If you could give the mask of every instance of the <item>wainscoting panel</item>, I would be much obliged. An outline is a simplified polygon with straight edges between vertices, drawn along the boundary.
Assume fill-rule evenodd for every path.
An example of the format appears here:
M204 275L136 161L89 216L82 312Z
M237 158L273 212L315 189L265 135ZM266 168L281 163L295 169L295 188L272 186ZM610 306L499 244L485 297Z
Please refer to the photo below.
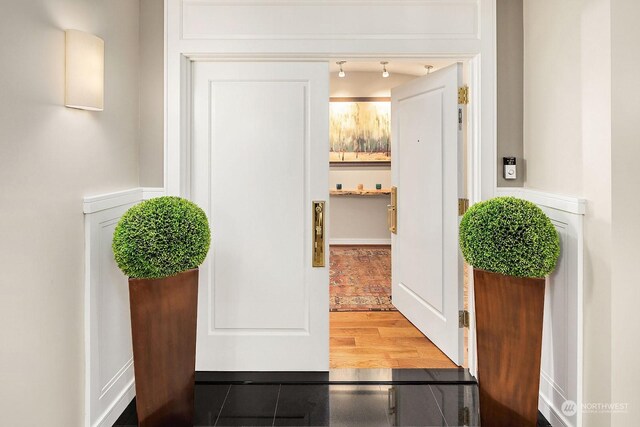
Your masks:
M181 20L182 26L182 39L245 39L264 40L309 39L348 39L353 38L384 39L477 39L479 24L479 0L380 0L375 2L358 0L342 1L280 1L182 0Z
M500 196L508 195L525 199L536 203L550 218L559 234L561 243L561 255L557 268L547 281L545 300L539 409L554 426L582 426L581 412L564 414L561 407L565 401L574 401L579 409L582 401L582 311L583 249L583 215L585 211L585 202L580 199L549 194L523 189L499 188L496 194Z
M85 220L85 411L86 426L111 426L133 398L135 394L127 278L116 265L111 247L113 234L118 221L128 208L143 200L164 194L161 189L145 189L139 188L120 192L85 198L84 204Z

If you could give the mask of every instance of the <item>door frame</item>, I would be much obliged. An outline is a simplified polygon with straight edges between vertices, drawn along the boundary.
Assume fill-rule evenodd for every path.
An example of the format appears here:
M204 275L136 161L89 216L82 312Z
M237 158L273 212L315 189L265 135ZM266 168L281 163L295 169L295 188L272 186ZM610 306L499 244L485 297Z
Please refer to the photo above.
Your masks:
M218 0L164 0L165 99L164 106L164 187L168 195L187 195L190 174L186 168L190 154L188 142L190 138L189 114L190 66L195 60L293 60L307 60L349 57L363 59L383 56L391 60L402 58L457 58L469 60L471 93L468 111L467 195L471 203L494 197L497 186L497 141L496 0L461 0L453 2L441 0L407 1L398 2L394 0L310 2L301 0L238 2L226 2ZM289 7L295 23L283 19L277 29L261 23L258 18L265 13L270 16L282 5ZM406 15L426 14L423 20L410 20L407 28L381 23L380 13L369 12L385 8L396 21ZM471 320L469 354L469 369L475 374L473 323L473 283L469 282ZM335 32L331 14L340 14L344 20L359 19L360 25ZM231 26L217 27L216 20L225 16L232 18L242 14L248 18ZM309 19L309 6L320 12L307 28L300 30L299 21ZM449 23L445 26L441 25L444 19Z
M165 149L165 186L167 193L183 197L190 198L192 178L191 157L193 142L192 134L193 122L192 80L194 64L198 62L261 61L278 62L314 61L327 62L332 60L351 59L355 58L372 61L382 58L410 60L426 60L430 58L420 55L411 56L404 54L382 52L364 57L356 54L322 55L298 55L288 58L277 55L235 54L237 55L203 54L181 55L181 63L180 120L181 138L173 143L171 148L179 150L180 157L171 156L172 150ZM459 55L450 55L451 60L465 61L465 74L471 95L467 110L465 152L465 165L466 193L471 205L482 199L482 190L479 178L483 164L483 160L480 155L482 148L481 144L480 113L482 102L480 90L480 54L467 56ZM473 299L473 275L468 273L469 288L468 297L468 307L470 321L467 339L467 364L472 375L476 375L476 363L475 310ZM167 166L174 161L173 175ZM443 58L442 54L432 57Z

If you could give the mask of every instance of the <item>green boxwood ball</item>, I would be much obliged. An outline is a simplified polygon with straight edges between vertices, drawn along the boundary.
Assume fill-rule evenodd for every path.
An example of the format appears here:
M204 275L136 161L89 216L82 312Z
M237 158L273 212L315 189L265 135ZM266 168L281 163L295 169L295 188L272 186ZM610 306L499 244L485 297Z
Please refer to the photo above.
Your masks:
M475 268L512 276L541 278L554 271L560 252L559 237L551 221L541 209L533 203L512 197L498 197L473 205L462 218L460 226L460 245L464 258Z
M130 278L161 278L175 275L181 272L198 267L205 260L210 244L210 230L206 214L195 204L185 199L167 196L148 200L131 207L121 218L115 229L112 246L117 265Z

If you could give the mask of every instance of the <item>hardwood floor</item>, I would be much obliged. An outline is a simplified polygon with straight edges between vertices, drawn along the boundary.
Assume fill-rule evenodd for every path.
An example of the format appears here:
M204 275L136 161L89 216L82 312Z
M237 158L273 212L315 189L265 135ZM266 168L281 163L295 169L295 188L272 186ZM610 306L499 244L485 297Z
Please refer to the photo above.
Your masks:
M331 312L330 317L330 368L453 368L458 367L403 316L398 312Z

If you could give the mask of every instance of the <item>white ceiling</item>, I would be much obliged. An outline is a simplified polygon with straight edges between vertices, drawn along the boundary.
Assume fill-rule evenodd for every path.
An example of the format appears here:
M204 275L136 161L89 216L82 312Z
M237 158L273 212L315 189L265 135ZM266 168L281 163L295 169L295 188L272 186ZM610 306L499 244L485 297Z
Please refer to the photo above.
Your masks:
M428 59L421 61L396 59L392 60L382 58L378 61L364 60L349 60L343 65L343 69L348 75L349 71L374 72L382 72L382 66L379 61L388 61L387 70L391 73L407 74L417 76L426 75L425 65L433 65L432 72L445 67L456 62L456 59ZM330 72L338 72L339 67L336 63L337 59L330 62Z

